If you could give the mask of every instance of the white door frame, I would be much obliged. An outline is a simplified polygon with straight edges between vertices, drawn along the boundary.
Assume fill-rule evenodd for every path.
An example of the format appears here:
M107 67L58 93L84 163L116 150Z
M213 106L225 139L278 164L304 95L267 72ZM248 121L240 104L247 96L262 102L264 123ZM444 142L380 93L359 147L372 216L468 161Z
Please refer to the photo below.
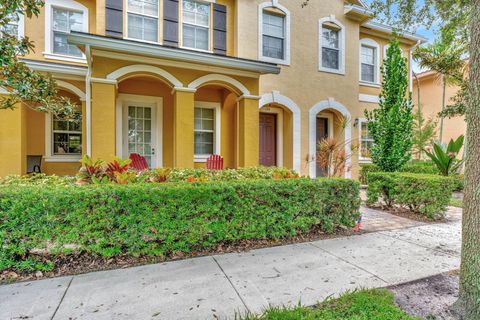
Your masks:
M283 135L283 109L276 107L271 107L267 105L260 109L260 113L276 114L276 142L275 140L276 146L276 167L283 167L283 146L284 142Z
M116 155L121 158L125 158L126 145L127 141L127 137L124 133L128 126L127 119L127 104L134 104L140 106L153 106L152 115L152 127L154 135L152 137L152 145L155 149L155 153L152 157L152 167L163 167L163 97L158 97L128 94L118 94L116 106Z

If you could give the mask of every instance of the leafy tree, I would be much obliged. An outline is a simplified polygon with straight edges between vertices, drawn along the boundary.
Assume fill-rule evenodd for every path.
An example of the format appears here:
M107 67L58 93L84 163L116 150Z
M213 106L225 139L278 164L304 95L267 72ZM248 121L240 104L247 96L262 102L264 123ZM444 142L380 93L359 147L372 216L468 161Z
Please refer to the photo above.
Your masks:
M454 308L464 320L480 320L480 180L480 167L477 162L480 157L480 97L480 0L373 0L372 7L379 17L384 17L387 22L405 30L412 26L424 25L430 27L433 21L440 21L469 45L469 64L468 97L465 106L465 113L467 125L465 174L464 203L462 226L462 245L460 279L460 296Z
M415 60L419 62L420 67L436 71L442 84L442 103L441 110L444 111L446 104L446 87L450 85L459 85L463 80L463 73L465 64L462 56L465 52L465 45L460 39L456 38L455 33L451 28L442 28L440 38L435 40L433 43L425 46L421 46L416 49L413 56ZM440 117L439 141L442 142L443 136L444 119Z
M413 106L410 97L407 93L408 86L407 67L405 59L402 57L398 39L393 39L387 51L387 56L382 69L382 91L380 95L380 99L379 108L369 111L365 111L366 118L368 119L368 129L373 138L374 142L371 152L372 162L378 166L384 171L391 172L400 170L404 164L411 159L412 137L412 110Z
M436 130L437 124L433 118L426 119L421 110L420 106L419 106L413 116L413 135L412 139L413 147L413 152L415 156L418 160L422 159L422 155L428 147L432 145L436 134Z
M60 97L55 82L51 76L32 71L25 63L20 61L20 58L33 51L34 47L33 43L26 37L19 40L16 36L9 34L7 26L14 20L19 19L19 15L24 15L29 18L33 16L38 16L41 8L45 2L41 0L5 0L0 6L0 87L9 92L9 94L0 97L0 110L5 109L14 109L17 104L22 102L27 106L37 111L48 112L68 118L76 119L76 114L77 106L64 97Z

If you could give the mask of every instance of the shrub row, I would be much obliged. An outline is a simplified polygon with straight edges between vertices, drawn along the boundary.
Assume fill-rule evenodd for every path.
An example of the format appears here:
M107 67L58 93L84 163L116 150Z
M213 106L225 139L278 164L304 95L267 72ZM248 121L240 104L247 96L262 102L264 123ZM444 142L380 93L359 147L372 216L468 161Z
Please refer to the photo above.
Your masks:
M354 227L360 205L359 185L356 181L341 179L321 179L313 180L301 178L285 180L261 180L225 182L107 185L63 185L0 186L0 236L2 240L0 254L0 269L45 270L53 267L52 263L34 253L47 249L50 255L69 253L72 248L91 254L109 257L122 255L166 257L181 252L186 253L210 248L220 243L248 239L276 239L309 232L314 227L330 233L338 226Z
M150 169L139 172L132 170L127 170L131 177L127 183L177 182L224 181L232 181L256 179L284 179L299 178L299 175L294 170L276 167L251 167L245 168L218 170L209 170L200 168L190 169L174 168L176 169L164 168ZM32 174L21 176L8 176L4 178L0 178L0 185L16 185L20 186L35 185L74 185L79 181L78 177L70 176L61 176L41 174ZM102 180L101 183L109 181Z
M367 204L371 205L377 203L381 203L390 207L394 205L405 207L412 212L420 214L433 220L443 218L453 190L453 186L451 178L437 175L433 175L406 173L393 173L379 172L377 173L369 173L368 177Z
M432 161L413 161L408 163L402 168L401 172L410 173L426 174L435 175L441 175L438 169ZM382 170L374 164L362 164L360 170L359 179L362 184L368 184L368 174L372 172L381 172ZM451 175L452 182L453 180L454 191L462 191L464 188L464 178L463 174Z

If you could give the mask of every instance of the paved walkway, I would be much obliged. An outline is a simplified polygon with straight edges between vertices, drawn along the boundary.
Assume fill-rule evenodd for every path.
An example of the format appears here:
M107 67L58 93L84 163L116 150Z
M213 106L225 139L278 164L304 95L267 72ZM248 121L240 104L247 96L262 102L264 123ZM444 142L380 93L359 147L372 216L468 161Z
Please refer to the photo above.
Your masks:
M204 319L233 318L236 313L259 312L267 305L295 305L299 303L311 305L331 295L336 295L350 289L388 286L429 276L459 268L461 229L458 210L453 209L449 212L450 222L430 225L401 220L394 222L401 229L380 231L348 237L255 250L243 253L234 253L124 269L0 286L0 319ZM387 221L394 218L386 213L365 209L365 229L375 221L375 230L381 228L382 216L387 230L394 225Z

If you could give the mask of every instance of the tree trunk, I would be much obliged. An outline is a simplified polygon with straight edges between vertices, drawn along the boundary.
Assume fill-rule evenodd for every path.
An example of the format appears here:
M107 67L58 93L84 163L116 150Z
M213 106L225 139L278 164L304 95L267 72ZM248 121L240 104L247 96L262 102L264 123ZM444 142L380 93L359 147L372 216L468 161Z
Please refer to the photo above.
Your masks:
M480 167L479 163L480 155L480 0L473 0L471 16L470 34L471 38L470 49L470 100L466 112L468 153L466 158L465 177L465 190L462 235L463 239L462 244L460 280L460 298L457 304L465 319L469 320L480 319L480 188Z

